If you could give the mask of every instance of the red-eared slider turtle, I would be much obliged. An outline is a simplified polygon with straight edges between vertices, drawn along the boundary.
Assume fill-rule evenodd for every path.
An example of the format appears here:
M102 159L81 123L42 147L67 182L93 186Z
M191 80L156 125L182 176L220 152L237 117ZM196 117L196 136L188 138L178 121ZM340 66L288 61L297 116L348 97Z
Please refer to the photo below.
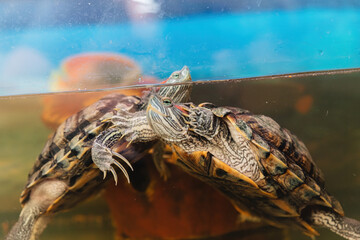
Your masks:
M178 163L193 174L202 178L228 196L239 211L253 219L263 220L272 225L282 227L296 227L308 235L312 236L319 235L313 227L325 227L346 238L354 240L360 238L360 223L355 220L345 217L339 202L326 191L323 177L321 172L312 159L305 145L286 129L282 128L272 119L266 116L252 114L248 111L242 109L230 107L217 107L207 103L196 106L192 104L173 104L171 99L154 95L150 100L147 114L149 123L154 131L163 141L176 147L179 158Z
M119 181L117 185L111 183L106 185L102 195L109 207L109 212L95 213L90 209L89 214L100 214L104 219L110 214L115 230L114 234L116 239L126 238L131 239L205 239L218 236L235 239L239 236L244 236L248 239L263 239L272 235L280 239L284 231L266 226L262 223L239 223L237 212L223 195L201 180L191 177L179 167L168 165L171 175L166 181L160 176L151 159L151 152L133 165L134 171L129 172L131 184L126 181ZM53 91L67 91L85 87L89 90L100 85L91 80L89 85L88 77L94 75L99 76L98 80L107 82L112 79L124 79L123 74L126 74L126 78L133 76L133 83L138 82L140 76L133 74L140 69L136 63L121 55L112 55L100 53L75 55L63 61L59 71L52 75ZM42 121L54 130L70 116L97 101L110 93L105 91L100 91L89 94L71 93L71 97L66 97L62 94L49 95L43 96L43 104ZM116 93L141 96L143 89L139 88L116 90ZM154 77L141 75L141 82L150 84L156 82ZM77 224L76 218L69 218L67 222L75 225L74 230L81 228L81 224ZM124 63L128 72L122 71ZM62 217L56 221L61 221ZM90 217L87 221L92 221ZM69 214L73 216L73 212Z
M158 139L172 146L178 157L174 162L190 173L209 183L227 196L242 215L247 219L262 221L281 228L296 227L308 235L312 236L319 235L313 227L325 227L346 238L354 240L360 238L360 222L344 217L343 211L338 201L325 190L323 177L320 171L313 161L305 145L286 129L280 127L274 120L265 116L252 114L248 111L237 108L227 107L216 107L207 103L196 106L191 103L187 104L178 104L170 98L153 94L149 101L147 109L147 122L143 121L143 126L138 125L136 129L126 127L126 121L115 118L125 136L133 142L141 142Z
M142 98L113 94L103 98L92 105L82 110L69 118L62 124L58 128L46 144L29 175L27 184L21 196L20 201L23 207L18 221L11 230L6 239L10 240L19 239L35 239L45 228L48 216L59 211L68 209L98 192L105 182L101 173L92 162L91 154L96 154L97 149L92 149L92 143L97 142L105 143L111 156L125 156L129 161L122 158L126 164L115 163L129 180L127 170L131 169L131 165L145 155L152 145L148 143L144 144L137 144L127 148L128 143L123 140L112 141L114 136L111 123L105 120L115 115L120 111L124 114L143 112L147 105L147 95ZM161 86L157 94L174 98L178 101L188 100L191 89L190 85ZM184 83L192 81L188 68L184 67L181 71L175 71L165 83ZM112 173L116 179L117 174L114 169ZM129 165L126 169L124 165Z

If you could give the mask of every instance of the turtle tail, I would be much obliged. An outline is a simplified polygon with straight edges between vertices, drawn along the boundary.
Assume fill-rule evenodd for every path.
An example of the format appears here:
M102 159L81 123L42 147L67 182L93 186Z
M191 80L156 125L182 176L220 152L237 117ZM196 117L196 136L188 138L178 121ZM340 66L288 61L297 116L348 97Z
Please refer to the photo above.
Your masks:
M351 240L356 240L360 239L360 222L354 219L348 218L337 213L329 209L330 210L317 210L313 211L311 215L311 219L314 225L327 228L346 239Z

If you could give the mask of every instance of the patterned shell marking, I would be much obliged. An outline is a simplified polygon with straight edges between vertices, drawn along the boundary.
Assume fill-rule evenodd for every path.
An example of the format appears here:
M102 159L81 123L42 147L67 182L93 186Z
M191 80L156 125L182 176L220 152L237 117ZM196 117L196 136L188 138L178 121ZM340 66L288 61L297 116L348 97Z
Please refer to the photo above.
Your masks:
M49 207L47 211L56 212L73 206L94 193L97 189L101 188L103 182L102 175L98 169L94 167L90 152L93 141L97 135L110 126L108 122L102 122L102 120L108 118L114 114L114 108L127 109L131 112L139 109L140 99L136 97L130 97L119 94L112 94L103 98L92 105L73 115L60 125L54 134L50 137L36 161L31 172L29 173L27 185L21 195L20 202L24 205L27 201L32 188L44 180L55 179L64 180L68 186L68 190L61 196ZM135 145L130 148L125 148L123 141L119 145L123 155L131 156L132 159L139 159L142 155L143 149L138 149Z

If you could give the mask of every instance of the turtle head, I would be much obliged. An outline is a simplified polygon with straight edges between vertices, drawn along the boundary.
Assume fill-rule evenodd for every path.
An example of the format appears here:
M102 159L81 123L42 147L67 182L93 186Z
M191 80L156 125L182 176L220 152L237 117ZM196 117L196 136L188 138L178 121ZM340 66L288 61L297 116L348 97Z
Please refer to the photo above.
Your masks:
M179 71L175 71L170 76L163 84L169 84L171 85L161 87L157 93L153 92L149 100L147 108L147 116L148 122L157 135L166 141L172 142L181 141L187 137L186 133L188 128L185 119L184 111L174 104L189 101L192 88L189 67L185 66Z
M163 97L158 94L154 94L150 99L147 109L147 119L149 124L152 128L154 132L164 140L168 142L176 142L184 140L188 138L188 123L187 114L182 105L176 105L172 99L168 97Z
M191 81L191 77L189 69L186 65L180 71L176 71L172 73L168 79L163 82L165 84L170 84L170 85L171 86L165 86L160 88L157 94L162 97L166 97L170 98L174 102L185 102L189 101L192 88ZM177 84L175 85L171 85L171 84Z

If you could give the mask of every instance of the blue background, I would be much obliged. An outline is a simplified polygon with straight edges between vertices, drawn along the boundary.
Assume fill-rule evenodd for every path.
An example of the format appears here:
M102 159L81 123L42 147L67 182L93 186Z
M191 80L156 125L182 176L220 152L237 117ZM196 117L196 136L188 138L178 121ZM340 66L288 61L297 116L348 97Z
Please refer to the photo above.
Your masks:
M230 1L222 5L216 1L201 1L194 7L188 2L179 2L181 9L169 4L162 3L162 15L147 21L133 22L129 17L123 3L116 4L112 1L104 1L105 5L95 1L78 2L75 9L69 1L59 2L40 1L36 3L32 1L16 4L8 2L1 3L0 18L0 95L22 94L48 92L48 80L52 70L58 68L62 60L75 54L90 52L113 52L127 55L140 64L145 74L164 78L172 71L188 64L195 80L238 78L296 72L360 67L360 9L349 4L342 6L321 6L317 4L282 6L280 3L274 6L264 5L258 0L255 5L241 6Z

